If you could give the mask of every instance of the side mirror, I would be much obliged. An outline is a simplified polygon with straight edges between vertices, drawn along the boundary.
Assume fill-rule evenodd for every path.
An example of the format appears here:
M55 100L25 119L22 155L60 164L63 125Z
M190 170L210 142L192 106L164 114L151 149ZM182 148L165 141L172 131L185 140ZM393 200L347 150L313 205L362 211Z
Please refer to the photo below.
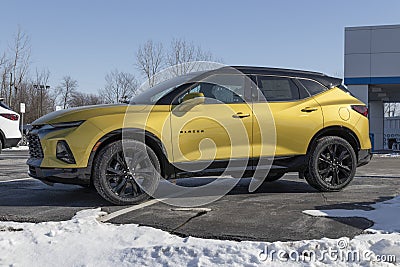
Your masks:
M193 104L196 105L205 103L204 102L204 94L202 93L196 92L192 92L194 93L189 93L184 96L182 100L182 103L189 101Z
M181 117L183 114L189 111L194 107L201 104L204 104L205 100L204 94L202 93L195 92L193 93L189 93L183 97L182 102L182 103L174 107L173 110L174 115Z

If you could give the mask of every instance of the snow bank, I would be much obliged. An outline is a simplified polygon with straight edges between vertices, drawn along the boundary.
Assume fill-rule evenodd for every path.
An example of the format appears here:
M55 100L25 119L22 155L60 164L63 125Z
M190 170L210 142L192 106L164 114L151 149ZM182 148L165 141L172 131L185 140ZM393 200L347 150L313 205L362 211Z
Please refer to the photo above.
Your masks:
M374 157L382 157L386 158L388 157L393 158L391 157L395 158L400 157L400 153L388 153L386 154L374 154Z
M5 149L3 150L9 151L7 150L18 151L24 151L29 150L29 147L27 146L17 146L19 147L14 147Z
M399 198L394 199L373 205L377 212L369 211L361 214L378 221L375 228L380 230L372 234L364 234L351 239L345 238L287 242L240 242L203 239L191 237L182 238L157 229L130 224L126 225L116 225L99 222L98 218L106 214L99 209L86 210L79 212L70 221L40 223L36 224L30 223L0 222L0 266L108 266L112 265L123 266L207 266L223 265L228 266L258 266L262 264L270 266L305 266L322 266L334 264L338 266L351 266L368 265L373 261L380 261L384 255L386 261L392 261L400 259L400 234L396 232L398 228L398 217L393 217L394 210L398 212ZM355 215L339 211L307 211L308 214L319 215ZM321 252L337 250L337 257L321 257ZM342 255L349 253L359 252L360 258L350 260ZM312 252L319 256L313 258ZM380 220L379 215L386 219ZM393 223L388 222L395 219Z

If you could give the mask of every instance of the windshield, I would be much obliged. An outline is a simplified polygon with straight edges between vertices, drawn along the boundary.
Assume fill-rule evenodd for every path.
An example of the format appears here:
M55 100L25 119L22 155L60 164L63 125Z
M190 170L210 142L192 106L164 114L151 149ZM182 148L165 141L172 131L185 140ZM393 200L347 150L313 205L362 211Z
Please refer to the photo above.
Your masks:
M130 102L131 105L137 104L144 105L149 105L156 104L161 98L169 93L179 86L186 83L197 76L204 72L196 72L176 77L158 84L155 86L148 89L144 91L138 95L133 97Z

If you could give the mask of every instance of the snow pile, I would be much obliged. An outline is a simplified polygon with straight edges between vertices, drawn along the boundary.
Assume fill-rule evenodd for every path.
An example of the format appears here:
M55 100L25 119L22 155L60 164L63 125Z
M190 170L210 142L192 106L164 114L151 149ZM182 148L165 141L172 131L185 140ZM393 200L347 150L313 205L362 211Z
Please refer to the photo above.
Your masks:
M385 158L389 157L390 158L395 158L400 157L400 153L389 153L385 154L375 154L374 157L376 156Z
M334 264L338 266L351 266L368 265L373 261L379 261L378 257L382 255L393 257L388 261L394 262L394 256L400 261L400 235L398 229L399 218L392 214L398 213L400 197L372 206L377 210L363 213L356 211L350 214L340 211L307 211L308 214L327 215L351 215L358 214L378 221L374 228L375 234L363 234L350 240L346 238L288 242L240 242L202 239L192 237L182 238L157 229L130 224L126 225L116 225L98 222L99 217L106 214L99 209L86 210L79 212L70 221L40 223L36 224L30 223L0 222L0 266L133 266L213 266L217 265L234 266L258 266L262 264L270 266L294 265L321 266ZM341 256L337 257L312 258L312 253L334 250L341 252L354 251L362 253L360 258L349 261Z
M20 151L24 151L29 150L29 147L27 146L17 146L19 147L14 147L5 149L5 150Z

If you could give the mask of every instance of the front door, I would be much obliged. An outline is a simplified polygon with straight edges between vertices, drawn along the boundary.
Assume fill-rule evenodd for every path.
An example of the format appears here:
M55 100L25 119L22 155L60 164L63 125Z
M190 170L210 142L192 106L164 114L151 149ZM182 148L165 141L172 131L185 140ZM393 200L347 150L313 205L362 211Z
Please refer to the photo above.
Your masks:
M242 77L233 77L233 79L226 79L231 82L225 84L208 82L200 82L195 84L175 99L171 109L171 132L174 163L178 168L193 172L216 166L221 162L224 167L229 160L246 162L252 157L252 116L251 103L247 104L244 100L245 91L244 86L241 82ZM234 166L240 168L240 166L234 164L230 166Z

